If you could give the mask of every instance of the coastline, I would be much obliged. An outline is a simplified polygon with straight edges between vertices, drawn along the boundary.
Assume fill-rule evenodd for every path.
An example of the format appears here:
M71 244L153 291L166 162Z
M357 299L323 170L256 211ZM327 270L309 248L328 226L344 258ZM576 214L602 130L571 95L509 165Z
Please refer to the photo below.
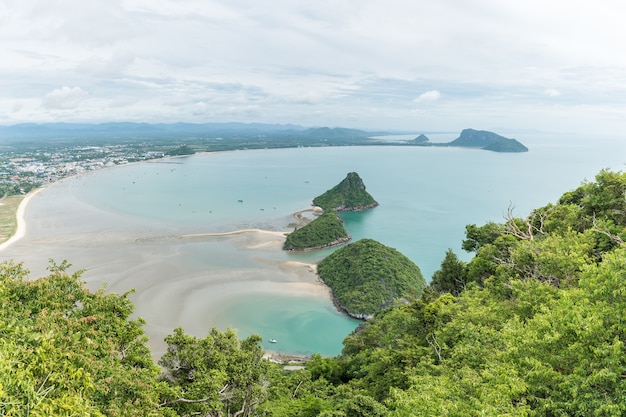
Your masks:
M0 251L2 251L10 246L25 236L26 232L25 210L30 200L44 188L39 188L35 190L28 193L20 203L15 214L17 222L16 232L11 236L4 242L0 244Z
M257 318L261 312L268 315L257 332L265 337L275 337L281 341L280 346L262 346L272 355L308 357L294 352L309 351L300 346L309 334L299 334L300 328L292 327L288 317L320 318L328 320L328 314L349 317L333 307L329 289L315 274L316 265L284 254L281 247L286 235L292 231L292 225L309 223L319 209L313 207L300 210L296 207L278 223L218 232L200 228L197 233L164 229L161 235L158 223L144 235L131 222L128 228L113 226L121 216L74 200L67 191L74 186L70 185L45 193L45 200L38 200L30 206L31 200L44 187L26 195L13 209L17 221L13 235L0 245L2 259L14 259L25 263L33 278L46 276L47 259L68 259L84 272L81 277L91 291L106 287L108 292L120 294L133 290L131 299L135 307L134 316L146 319L145 333L155 359L165 352L163 340L175 327L182 326L191 334L201 337L214 326L224 328L233 326L246 335L250 330L239 326L237 311L244 311L251 302L260 303L257 311L250 314ZM61 233L40 232L40 225L48 226L49 222L39 220L61 213L60 221L53 224ZM97 227L86 229L76 226L92 218L97 219ZM63 178L51 184L61 183L93 172L89 171ZM158 159L149 163L165 162Z

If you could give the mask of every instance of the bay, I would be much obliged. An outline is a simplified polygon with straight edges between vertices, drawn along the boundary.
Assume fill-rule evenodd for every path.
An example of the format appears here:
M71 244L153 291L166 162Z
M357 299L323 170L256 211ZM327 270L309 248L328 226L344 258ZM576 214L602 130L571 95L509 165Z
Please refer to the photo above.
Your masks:
M26 211L27 236L1 253L3 259L22 260L35 276L45 274L47 259L67 259L77 268L87 269L83 276L89 287L95 289L107 284L108 291L123 292L136 289L130 296L137 306L137 315L147 319L146 329L156 354L164 352L163 337L178 326L201 338L211 327L235 327L240 335L261 334L264 348L286 353L335 355L341 351L341 341L358 323L335 311L326 289L318 283L307 265L315 263L335 249L297 254L282 252L280 235L245 233L232 235L187 237L191 235L257 229L280 232L292 230L293 213L310 207L312 199L341 181L349 171L357 171L380 206L362 213L347 213L342 216L353 239L372 238L401 251L418 265L427 279L438 269L448 247L467 261L471 257L460 249L466 224L502 221L509 207L522 218L532 209L555 201L561 194L594 177L601 168L623 169L626 145L618 139L536 135L519 139L531 149L529 153L505 154L470 149L386 146L307 148L224 152L114 167L66 180L47 188L33 198ZM268 338L278 339L278 344L268 344Z

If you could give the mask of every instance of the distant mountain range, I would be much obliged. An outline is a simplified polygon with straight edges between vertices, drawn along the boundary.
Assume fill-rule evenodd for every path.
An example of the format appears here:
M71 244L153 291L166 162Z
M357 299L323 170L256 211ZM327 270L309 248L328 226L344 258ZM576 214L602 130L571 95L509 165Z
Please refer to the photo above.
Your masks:
M0 126L0 141L17 143L44 139L48 141L68 141L81 140L87 143L94 141L114 141L118 142L155 139L168 140L237 139L241 147L253 146L256 140L261 145L266 145L273 141L273 146L286 146L360 145L382 145L379 141L372 139L373 136L381 136L393 133L381 131L374 132L348 128L310 127L288 124L244 123L155 123L112 122L99 124L79 123L27 123L4 126ZM451 146L477 148L499 152L524 152L529 150L516 139L509 139L492 132L469 129L465 129L457 139L448 143L432 143L424 134L402 145L423 146Z

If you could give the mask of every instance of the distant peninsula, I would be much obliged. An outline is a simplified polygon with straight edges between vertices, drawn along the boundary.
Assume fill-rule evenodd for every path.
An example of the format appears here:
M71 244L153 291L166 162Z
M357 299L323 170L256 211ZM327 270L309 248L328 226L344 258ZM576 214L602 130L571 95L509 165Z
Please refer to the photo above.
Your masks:
M339 249L318 263L318 273L320 277L331 289L335 303L338 307L352 317L362 319L369 319L377 312L387 307L397 300L405 300L419 297L427 285L418 266L397 250L386 246L372 239L362 239Z
M366 190L366 188L360 176L355 172L350 172L343 181L313 200L314 205L320 207L324 210L349 211L359 211L364 210L378 206L378 204L370 194Z
M464 129L458 138L450 142L444 143L436 143L430 142L429 138L423 134L412 140L407 142L407 144L419 146L431 146L454 147L474 148L498 152L527 152L528 148L517 140L504 137L495 133L487 131L470 129Z

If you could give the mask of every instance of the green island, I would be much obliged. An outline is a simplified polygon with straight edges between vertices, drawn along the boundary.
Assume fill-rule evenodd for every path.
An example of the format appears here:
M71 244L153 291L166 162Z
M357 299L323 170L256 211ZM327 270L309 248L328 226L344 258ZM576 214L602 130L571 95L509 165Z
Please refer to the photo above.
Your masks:
M419 267L401 253L372 239L362 239L338 250L318 263L318 274L325 284L331 288L335 304L353 318L370 319L378 312L400 300L410 300L419 298L426 284Z
M467 263L449 251L432 281L419 298L389 305L345 338L342 354L331 358L314 355L300 367L289 368L264 359L258 335L240 340L234 332L213 330L203 338L188 336L183 329L174 329L165 340L168 349L157 364L153 361L144 332L145 321L134 317L129 295L87 290L78 273L68 274L68 263L50 264L48 275L31 280L22 265L4 261L0 266L0 294L4 308L0 309L0 415L13 416L301 416L516 416L620 416L626 414L626 215L626 174L604 170L577 188L564 193L556 203L537 208L521 219L509 212L503 222L466 226L463 248L474 255Z
M463 147L468 148L474 148L496 152L527 152L528 148L524 145L515 139L507 138L492 132L481 130L463 129L459 137L452 141L447 143L432 143L427 136L422 134L412 140L406 143L419 146Z
M312 204L323 209L324 213L302 227L296 229L287 235L283 250L291 250L304 251L321 249L338 245L349 242L351 238L345 228L343 221L336 211L361 211L379 205L366 190L364 183L356 172L347 173L346 178L337 185L314 199Z
M359 211L364 210L378 206L378 203L374 199L367 191L362 179L356 172L349 172L345 179L335 186L321 195L314 198L313 204L325 210L348 211Z
M313 250L334 246L350 241L351 238L345 228L342 220L336 211L332 210L325 212L304 226L296 229L287 235L286 239L283 245L283 250L294 250L298 251Z

